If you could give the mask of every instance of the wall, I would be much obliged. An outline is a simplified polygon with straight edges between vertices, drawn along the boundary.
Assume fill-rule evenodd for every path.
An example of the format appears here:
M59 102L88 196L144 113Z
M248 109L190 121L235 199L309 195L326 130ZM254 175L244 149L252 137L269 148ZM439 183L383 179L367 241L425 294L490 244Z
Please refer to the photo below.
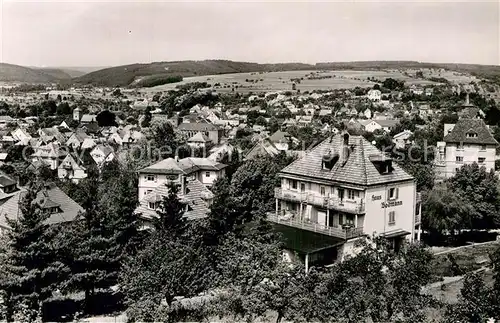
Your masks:
M154 174L156 180L152 181L148 181L147 178L147 174L141 173L139 175L138 200L142 200L146 194L147 190L153 190L157 187L165 184L167 180L167 176L166 175L158 174Z
M379 234L385 232L401 229L412 233L406 237L411 239L414 229L413 220L415 210L416 186L412 180L411 182L398 183L368 188L366 192L367 196L366 201L366 212L363 225L365 233L371 235L375 233ZM401 202L401 205L386 207L382 207L382 203L388 202L388 190L393 187L398 189L399 192L396 202ZM389 225L389 211L395 211L395 225Z
M495 159L496 151L495 146L491 145L487 145L485 150L481 150L481 145L467 144L463 144L463 150L458 149L457 144L447 143L445 150L445 177L451 177L456 173L455 169L467 164L471 164L475 162L482 166L486 167L488 171L491 169L495 169ZM479 164L477 159L480 157L484 157L486 159L484 164ZM463 157L463 163L456 163L456 157Z

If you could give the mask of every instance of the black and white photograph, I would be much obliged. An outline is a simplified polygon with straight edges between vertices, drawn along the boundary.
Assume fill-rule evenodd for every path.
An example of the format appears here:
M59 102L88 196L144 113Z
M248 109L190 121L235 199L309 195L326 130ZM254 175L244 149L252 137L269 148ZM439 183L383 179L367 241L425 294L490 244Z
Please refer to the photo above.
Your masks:
M0 0L0 323L71 322L78 323L195 322L287 323L291 322L340 323L500 323L500 0L445 0L217 0Z

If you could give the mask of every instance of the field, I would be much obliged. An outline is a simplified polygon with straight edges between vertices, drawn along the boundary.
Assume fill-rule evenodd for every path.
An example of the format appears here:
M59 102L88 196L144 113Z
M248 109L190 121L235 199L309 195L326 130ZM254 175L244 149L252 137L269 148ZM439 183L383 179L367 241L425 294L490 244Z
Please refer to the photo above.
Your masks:
M375 83L367 80L368 77L383 81L386 78L394 78L400 80L404 80L406 84L410 85L415 84L421 85L436 84L433 82L411 77L398 70L342 70L338 71L295 71L239 73L190 77L185 77L182 82L141 89L141 91L152 92L167 91L173 89L178 85L194 82L207 82L218 92L231 92L234 85L235 92L245 93L252 92L285 91L292 90L293 79L300 79L300 83L296 83L296 89L301 91L347 89L351 89L357 87L372 87Z

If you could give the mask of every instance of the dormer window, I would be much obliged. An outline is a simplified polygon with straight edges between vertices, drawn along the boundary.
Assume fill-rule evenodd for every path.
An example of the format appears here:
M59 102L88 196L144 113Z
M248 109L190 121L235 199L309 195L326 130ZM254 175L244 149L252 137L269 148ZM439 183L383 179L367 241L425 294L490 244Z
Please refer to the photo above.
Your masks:
M478 137L477 133L470 131L471 132L467 132L466 135L467 138L476 138Z

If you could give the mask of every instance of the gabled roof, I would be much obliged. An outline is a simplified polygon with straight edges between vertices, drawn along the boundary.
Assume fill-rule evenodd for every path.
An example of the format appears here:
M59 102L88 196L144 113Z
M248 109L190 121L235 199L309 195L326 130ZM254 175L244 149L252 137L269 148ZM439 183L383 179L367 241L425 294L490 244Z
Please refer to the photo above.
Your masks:
M198 132L190 138L189 137L188 142L202 142L204 143L212 141L205 135L201 132Z
M380 174L370 159L372 156L383 156L382 152L370 143L363 136L350 136L348 145L350 152L345 164L340 160L329 170L323 168L323 159L326 154L331 153L337 153L341 152L342 135L335 135L325 140L311 150L302 158L295 161L281 171L281 175L295 175L334 182L365 186L381 184L400 181L413 180L413 177L407 173L395 163L392 164L393 169L391 173L385 174Z
M139 170L139 173L148 174L183 174L188 175L196 171L201 170L211 170L218 171L228 166L213 160L207 158L203 158L187 157L187 158L176 160L173 158L168 158L150 166L143 169Z
M282 130L278 130L270 136L269 139L272 143L288 143L290 135L286 132L280 131Z
M209 190L198 180L187 180L186 186L187 190L186 194L179 193L179 198L190 207L183 215L189 220L203 218L207 216L209 212L209 206L206 200L209 199L213 199L213 193ZM136 213L141 215L142 218L150 219L157 216L156 211L148 207L150 202L154 203L161 202L164 196L168 196L168 187L165 185L160 185L142 199L139 206L135 211Z
M49 225L72 221L76 219L79 213L84 211L83 208L74 201L55 185L50 185L43 191L38 193L37 200L43 208L51 205L59 208L59 212L51 214L45 222ZM24 195L26 194L26 191L19 191L7 200L0 207L0 227L9 227L6 217L12 220L16 220L20 216L19 203Z
M455 143L485 144L497 145L498 143L494 138L485 123L482 119L459 119L450 133L444 137L444 142ZM470 133L474 133L478 135L474 137L468 137L467 134Z

